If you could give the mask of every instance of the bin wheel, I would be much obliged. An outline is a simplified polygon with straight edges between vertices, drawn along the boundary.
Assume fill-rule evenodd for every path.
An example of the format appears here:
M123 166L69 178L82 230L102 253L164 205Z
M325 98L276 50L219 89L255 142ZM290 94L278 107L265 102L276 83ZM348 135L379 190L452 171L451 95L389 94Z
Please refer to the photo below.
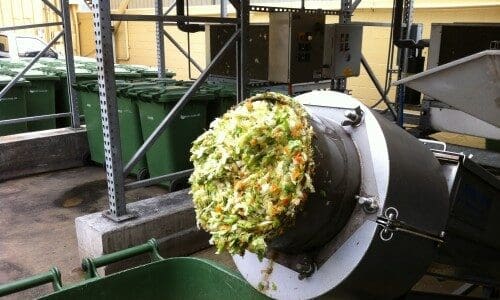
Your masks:
M149 178L149 173L147 169L145 168L143 168L138 171L136 176L137 180L143 180Z
M184 178L180 178L173 180L170 184L170 192L173 192L188 188L189 188L188 178L186 177Z
M82 154L82 160L85 165L92 165L93 163L91 159L91 155L89 151L87 151Z

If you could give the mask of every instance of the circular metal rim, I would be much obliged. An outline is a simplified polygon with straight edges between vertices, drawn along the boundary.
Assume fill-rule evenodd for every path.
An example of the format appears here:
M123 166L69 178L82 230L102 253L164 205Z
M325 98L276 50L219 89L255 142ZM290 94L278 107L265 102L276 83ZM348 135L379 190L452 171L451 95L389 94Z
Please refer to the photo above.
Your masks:
M372 222L364 221L361 225L323 265L310 277L299 281L297 272L273 262L265 258L260 262L255 254L247 252L242 256L234 255L233 259L238 269L246 280L257 289L261 285L263 278L268 281L268 285L276 288L263 291L268 296L278 299L306 299L313 298L323 295L342 283L357 266L368 249L373 239L377 237L377 226L374 221L376 217L374 213ZM363 123L354 127L349 126L344 128L352 138L357 148L361 165L361 193L379 198L379 207L383 207L387 192L389 180L389 158L384 134L375 117L368 107L349 95L331 91L313 91L294 98L301 102L311 114L315 114L318 109L333 108L341 112L360 106L364 113ZM338 124L342 121L341 117L325 116ZM351 218L346 226L347 228L350 222L357 222ZM266 273L269 268L273 270Z

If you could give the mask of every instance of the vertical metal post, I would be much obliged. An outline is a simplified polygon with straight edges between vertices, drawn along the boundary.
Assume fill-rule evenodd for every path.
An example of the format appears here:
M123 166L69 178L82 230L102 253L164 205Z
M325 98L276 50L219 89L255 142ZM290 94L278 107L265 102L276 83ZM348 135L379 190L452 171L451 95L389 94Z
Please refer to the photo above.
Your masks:
M238 103L244 100L244 98L241 93L240 79L241 77L241 43L239 39L236 41L235 54L235 59L236 57L235 66L235 70L236 74L235 75L236 79L235 81L236 97L237 103ZM241 9L240 7L236 7L236 16L239 21L241 18ZM241 26L241 22L238 22L235 27L236 27L236 30L240 30Z
M239 43L239 68L238 72L239 78L238 77L239 89L239 101L243 101L245 99L249 96L248 86L249 82L248 71L248 59L247 55L248 51L248 43L249 19L250 15L249 10L249 0L240 0L240 29L241 31Z
M165 53L164 44L163 25L163 21L159 19L156 23L156 33L157 55L157 61L158 73L158 77L161 78L165 77ZM155 14L158 16L163 16L163 0L155 0Z
M352 10L351 8L352 4L352 0L342 0L341 5L339 17L339 23L342 24L346 24L351 22ZM347 80L344 76L344 78L336 78L332 79L332 84L331 89L336 91L345 92L345 91L347 87Z
M63 23L64 39L65 55L67 75L67 81L68 91L69 105L71 112L71 124L73 128L80 128L80 111L79 113L77 94L73 86L76 82L75 70L73 52L73 47L71 25L70 13L69 8L69 0L61 0L62 19Z
M227 17L227 4L228 0L220 0L220 16L224 18Z
M125 198L123 167L122 161L120 137L116 92L112 38L112 33L110 13L110 3L106 0L92 0L92 5L95 35L96 55L98 70L99 93L103 134L108 191L109 210L105 215L115 221L122 221L134 217L127 214Z
M407 40L410 36L410 27L413 21L413 8L414 0L404 0L403 11L403 17L402 24L404 24L403 34ZM398 85L396 92L397 114L397 124L402 127L404 123L404 109L405 89L405 85ZM408 53L408 48L403 48L405 49L400 48L399 55L399 59L398 74L397 79L400 80L406 72L407 67ZM401 16L396 16L397 18Z

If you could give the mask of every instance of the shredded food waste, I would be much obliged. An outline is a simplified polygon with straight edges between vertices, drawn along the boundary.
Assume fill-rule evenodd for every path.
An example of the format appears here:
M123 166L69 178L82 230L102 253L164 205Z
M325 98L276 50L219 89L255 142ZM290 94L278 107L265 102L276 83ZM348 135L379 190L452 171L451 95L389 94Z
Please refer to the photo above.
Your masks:
M267 92L250 98L239 104L211 123L210 128L195 140L191 149L191 160L195 168L189 179L193 198L198 226L211 234L210 242L217 247L217 253L226 250L230 253L243 255L246 250L255 253L262 259L267 249L267 242L293 224L294 219L307 199L307 195L314 192L312 177L314 170L312 139L313 131L309 123L308 115L303 106L292 98L278 93Z

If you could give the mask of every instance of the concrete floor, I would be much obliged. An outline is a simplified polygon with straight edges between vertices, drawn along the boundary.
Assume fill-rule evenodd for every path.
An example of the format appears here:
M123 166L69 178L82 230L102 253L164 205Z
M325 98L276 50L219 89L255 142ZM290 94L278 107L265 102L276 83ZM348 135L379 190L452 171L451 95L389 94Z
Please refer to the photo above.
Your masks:
M103 169L98 167L84 167L42 174L34 176L12 180L0 183L0 229L0 264L0 284L47 271L53 266L57 266L61 270L63 285L83 280L83 274L81 270L74 225L74 219L79 216L107 209L105 174ZM416 285L415 289L436 292L450 292L461 284L448 281L440 281L431 277L425 277ZM131 202L166 193L165 189L155 186L127 192L127 197ZM228 254L214 255L215 249L209 248L194 255L217 261L235 270L234 264ZM21 299L32 298L51 292L50 284L13 295L10 299Z
M105 210L107 206L105 172L101 167L85 167L49 173L7 181L0 184L0 229L0 263L0 284L47 271L53 266L57 266L61 270L63 284L80 281L83 277L81 271L74 225L74 219L79 216ZM134 201L166 193L165 189L154 186L127 192L127 198ZM47 286L18 294L13 298L32 298L40 295L51 289Z

